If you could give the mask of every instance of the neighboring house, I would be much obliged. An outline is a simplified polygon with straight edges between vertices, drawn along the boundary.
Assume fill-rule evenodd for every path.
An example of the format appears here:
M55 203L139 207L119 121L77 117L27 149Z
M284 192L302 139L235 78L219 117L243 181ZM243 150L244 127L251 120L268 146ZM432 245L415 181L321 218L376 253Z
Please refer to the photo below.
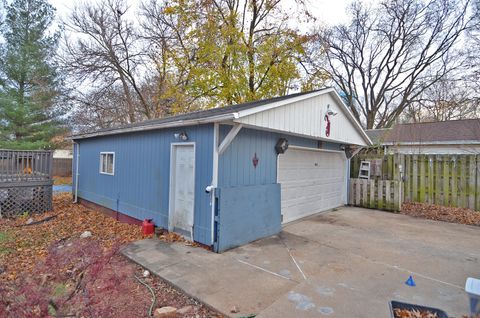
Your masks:
M53 158L64 159L72 159L73 157L73 150L69 149L55 149L53 153Z
M407 154L480 154L480 119L467 119L463 120L404 124L398 124L389 129L365 130L375 146L383 146L385 152L390 154L394 153Z
M333 88L320 90L186 114L73 136L74 146L74 191L82 203L99 205L118 212L117 217L126 215L137 220L152 219L156 225L182 234L219 252L279 232L282 224L322 211L344 205L347 201L348 160L346 154L351 154L356 148L371 145L368 137Z

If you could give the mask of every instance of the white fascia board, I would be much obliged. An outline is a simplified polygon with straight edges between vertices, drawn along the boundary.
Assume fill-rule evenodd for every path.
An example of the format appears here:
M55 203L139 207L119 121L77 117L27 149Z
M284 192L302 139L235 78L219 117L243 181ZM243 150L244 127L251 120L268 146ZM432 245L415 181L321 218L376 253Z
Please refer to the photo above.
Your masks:
M334 88L328 88L319 91L308 94L303 95L293 98L286 99L278 102L271 103L250 109L240 111L236 114L234 118L236 119L248 116L257 113L293 103L303 100L318 96L325 94L331 94L334 98L337 103L344 106L342 110L346 112L347 117L364 139L366 143L359 146L369 146L374 145L359 123L355 118L343 101ZM323 139L326 141L331 141L335 142L335 140L327 139Z
M332 89L325 89L319 91L308 94L301 95L296 97L289 98L276 102L270 103L256 107L237 112L235 119L244 117L261 112L278 107L296 102L307 99L324 94Z
M109 131L104 131L82 134L69 137L69 139L73 140L77 140L94 137L112 135L120 134L143 131L155 130L159 129L168 128L197 125L202 124L220 122L226 120L230 120L236 117L233 112L228 114L199 119L186 120L182 120L164 123L148 125L133 127L113 129Z
M326 138L318 136L309 135L297 133L289 131L259 126L252 125L243 123L242 122L238 122L238 123L243 125L243 128L248 128L263 131L274 132L282 134L300 137L310 139L327 142L348 145L353 145L363 147L365 147L365 145L361 145L357 144L349 143L345 141L338 140L330 138ZM235 120L232 122L237 123Z

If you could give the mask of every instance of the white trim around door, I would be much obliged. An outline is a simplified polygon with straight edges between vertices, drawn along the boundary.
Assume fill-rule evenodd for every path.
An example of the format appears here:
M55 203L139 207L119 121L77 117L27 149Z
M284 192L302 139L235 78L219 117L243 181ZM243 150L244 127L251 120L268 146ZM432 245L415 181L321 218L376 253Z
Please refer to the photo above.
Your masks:
M187 237L193 241L194 225L195 199L195 162L196 164L195 155L196 149L195 142L185 142L183 143L171 143L170 162L170 171L169 194L169 205L168 228L169 231L178 231L183 235ZM180 190L176 188L178 184L177 177L177 150L181 147L188 147L193 148L193 161L192 159L193 168L191 172L193 180L192 180L190 185L188 178L182 179L181 182L186 182L185 186L192 189L183 189L182 191L186 191L187 199L192 203L182 207L182 209L186 209L182 215L182 219L176 220L175 210L177 209L176 204L177 200L176 193ZM191 197L188 197L189 193L189 190L192 190Z

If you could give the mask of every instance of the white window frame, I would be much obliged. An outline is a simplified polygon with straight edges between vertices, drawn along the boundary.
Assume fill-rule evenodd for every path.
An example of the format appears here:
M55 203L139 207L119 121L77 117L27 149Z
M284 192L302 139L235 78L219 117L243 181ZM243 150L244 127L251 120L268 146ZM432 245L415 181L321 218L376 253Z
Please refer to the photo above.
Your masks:
M115 172L115 152L100 152L99 170L99 173L102 174L109 175L113 176ZM106 155L108 159L108 155L112 155L112 173L104 172L102 170L102 160L104 155Z

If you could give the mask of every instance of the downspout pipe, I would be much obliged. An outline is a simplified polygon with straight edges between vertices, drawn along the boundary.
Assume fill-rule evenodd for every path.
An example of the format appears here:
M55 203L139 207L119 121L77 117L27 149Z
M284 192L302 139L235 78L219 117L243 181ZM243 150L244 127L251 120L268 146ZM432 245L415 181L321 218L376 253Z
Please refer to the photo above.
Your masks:
M76 147L76 151L75 170L75 182L74 199L73 203L77 203L78 201L78 192L79 174L79 168L80 150L80 145L78 142L74 142L74 144Z

